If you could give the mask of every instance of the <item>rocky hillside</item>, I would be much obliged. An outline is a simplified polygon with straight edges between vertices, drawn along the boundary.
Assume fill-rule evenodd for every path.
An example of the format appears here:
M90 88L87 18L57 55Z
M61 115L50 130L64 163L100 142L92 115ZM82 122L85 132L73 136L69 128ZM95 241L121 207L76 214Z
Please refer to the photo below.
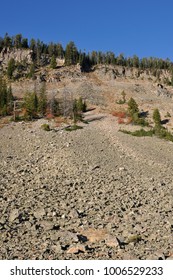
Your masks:
M172 177L172 161L173 147L172 143L153 137L147 137L137 138L118 132L119 127L116 122L115 118L107 114L99 114L94 111L84 113L88 124L81 124L83 129L70 132L56 126L53 122L49 122L52 130L48 132L41 130L41 124L48 121L40 120L30 123L12 123L1 128L0 175L1 180L0 197L0 259L169 259L173 258L172 239L173 222L172 218L173 200Z
M67 99L76 98L81 96L89 104L95 106L99 106L101 110L109 112L126 108L126 105L118 104L122 97L122 92L124 92L127 100L132 96L137 102L141 110L149 113L147 117L151 118L154 108L158 108L161 114L162 119L166 119L169 114L169 123L168 128L172 125L173 107L172 108L173 90L172 86L164 85L165 79L169 77L169 73L163 70L159 82L153 74L146 71L141 71L135 68L126 68L119 66L110 66L100 65L96 66L88 73L82 72L80 66L60 66L56 69L51 69L48 66L39 68L35 73L35 79L22 78L16 81L11 82L13 94L17 97L23 97L26 92L35 90L40 88L43 82L46 84L46 90L48 97L54 96L63 102L64 98Z
M29 79L25 75L15 80L10 80L13 93L17 98L22 98L26 91L31 91L40 87L43 81L46 85L46 90L49 98L53 95L62 100L82 96L86 101L90 110L84 114L85 123L80 123L82 129L68 132L63 128L69 124L56 120L41 119L30 122L10 122L1 118L0 129L0 240L0 259L173 259L172 237L173 229L173 207L172 162L173 147L172 143L155 137L133 137L119 131L120 128L133 130L137 128L131 124L118 124L117 119L109 113L116 111L124 111L127 107L127 103L119 104L124 91L126 100L133 97L139 105L140 111L145 114L152 125L153 108L158 108L165 124L171 132L173 125L172 87L164 83L166 78L170 79L170 75L166 70L162 70L159 80L152 72L139 70L131 67L96 65L87 73L82 71L79 65L68 66L62 65L53 70L48 66L42 66L36 69L33 79ZM44 131L40 126L45 123L50 125L51 131ZM8 54L4 54L0 64L6 65L8 58ZM26 51L26 57L32 54Z

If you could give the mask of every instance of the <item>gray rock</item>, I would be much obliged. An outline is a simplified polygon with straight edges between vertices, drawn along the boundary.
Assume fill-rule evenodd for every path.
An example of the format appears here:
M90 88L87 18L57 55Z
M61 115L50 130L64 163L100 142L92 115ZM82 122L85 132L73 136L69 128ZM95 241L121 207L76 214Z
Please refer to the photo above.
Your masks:
M9 222L13 222L14 220L18 218L19 214L19 210L18 209L14 209L10 212L9 217Z
M42 220L44 221L40 221L39 224L42 228L43 227L44 230L47 231L52 230L54 226L54 223L52 221Z
M40 219L45 215L46 215L45 209L43 208L37 208L39 209L35 210L33 214L36 219Z

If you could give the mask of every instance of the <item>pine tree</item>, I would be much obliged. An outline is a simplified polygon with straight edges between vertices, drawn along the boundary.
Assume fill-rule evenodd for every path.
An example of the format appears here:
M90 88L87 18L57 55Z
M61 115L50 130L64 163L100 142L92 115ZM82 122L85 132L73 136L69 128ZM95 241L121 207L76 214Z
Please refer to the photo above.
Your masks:
M8 88L6 83L5 80L3 80L0 76L0 115L3 115L4 116L11 113L12 109L12 104L13 98L11 86Z
M138 106L136 102L133 98L129 98L131 99L128 101L128 111L131 117L132 117L133 119L134 115L138 115L139 113L139 111Z
M11 58L8 63L7 70L7 75L9 79L11 79L13 75L13 73L15 69L16 65L15 67L15 62L14 58Z
M74 43L74 41L73 43L72 41L68 43L65 50L65 64L68 65L72 65L77 64L78 60L78 52L76 47Z
M57 65L56 60L56 58L54 54L51 59L50 66L52 69L56 69Z
M14 47L19 48L23 47L22 46L22 35L21 34L17 34L14 38Z
M35 71L35 65L33 62L30 66L29 73L28 74L28 78L30 78L34 79Z
M38 97L38 113L42 116L44 116L46 113L47 103L46 88L45 84L44 82L39 92Z
M153 112L153 118L155 125L155 127L160 128L161 126L161 118L159 110L156 108Z
M56 51L57 55L58 58L63 59L64 57L64 51L62 46L59 42L56 47Z
M24 108L26 111L26 112L25 116L31 120L37 116L38 108L38 98L36 92L27 92L24 97Z

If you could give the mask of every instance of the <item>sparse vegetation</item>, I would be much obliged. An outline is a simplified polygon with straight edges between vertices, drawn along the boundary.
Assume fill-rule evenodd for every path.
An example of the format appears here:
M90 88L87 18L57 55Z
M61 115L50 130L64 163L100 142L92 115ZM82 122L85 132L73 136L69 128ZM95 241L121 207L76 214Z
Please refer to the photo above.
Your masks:
M25 118L29 120L33 120L32 119L37 117L38 115L38 97L35 91L31 92L27 92L24 97L24 102L23 107L25 111Z
M161 127L161 118L159 110L156 108L153 113L153 120L155 124L155 128L158 129L162 128Z
M146 136L152 136L154 135L162 139L168 140L173 142L173 134L166 129L166 128L161 125L161 118L160 113L158 109L155 109L153 113L153 118L155 126L151 129L146 131L147 130L142 129L134 131L122 130L120 130L121 132L132 135L133 136L141 137Z
M41 128L46 131L50 131L50 127L49 124L45 124L47 123L43 124L42 123Z
M119 104L125 104L126 102L126 95L125 91L121 91L123 92L121 94L122 98L115 103Z
M77 121L81 121L82 119L82 113L85 112L86 112L86 108L87 108L85 100L83 103L82 97L79 97L79 99L75 99L73 102L73 120L75 125Z
M128 102L128 110L129 116L131 119L133 124L143 126L148 126L149 124L145 119L144 117L141 117L138 106L137 102L131 97L129 101Z
M8 87L6 82L1 76L0 78L0 116L5 116L11 114L13 106L12 101L13 103L14 96L13 98L12 90L11 86Z
M153 136L154 135L154 131L152 130L147 131L143 129L139 129L141 130L137 130L132 132L133 131L123 130L118 130L126 134L128 134L134 136L140 137L149 136Z
M83 127L81 126L79 126L75 124L73 125L66 128L65 127L65 131L71 131L69 132L74 131L79 129L83 129Z

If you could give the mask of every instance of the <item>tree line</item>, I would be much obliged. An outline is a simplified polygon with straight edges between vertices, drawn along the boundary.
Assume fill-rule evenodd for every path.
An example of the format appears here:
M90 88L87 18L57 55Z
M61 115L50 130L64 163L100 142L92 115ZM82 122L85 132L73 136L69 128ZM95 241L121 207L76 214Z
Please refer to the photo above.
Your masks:
M159 70L164 69L172 71L173 67L173 63L168 59L164 59L152 57L146 58L139 58L136 54L132 57L125 57L122 53L117 56L111 51L105 52L98 51L94 51L87 53L78 50L74 42L70 41L64 49L61 43L55 43L51 42L47 44L42 41L33 39L33 38L29 41L28 39L23 37L21 33L14 36L9 36L7 32L4 37L0 37L0 52L5 48L19 48L28 49L32 50L33 58L33 62L38 64L42 56L46 55L51 58L51 62L52 68L56 68L56 63L55 58L65 59L65 65L74 65L79 63L84 71L89 70L92 66L100 64L114 65L118 65L126 67L134 67L138 68L142 70L148 69L153 70Z

